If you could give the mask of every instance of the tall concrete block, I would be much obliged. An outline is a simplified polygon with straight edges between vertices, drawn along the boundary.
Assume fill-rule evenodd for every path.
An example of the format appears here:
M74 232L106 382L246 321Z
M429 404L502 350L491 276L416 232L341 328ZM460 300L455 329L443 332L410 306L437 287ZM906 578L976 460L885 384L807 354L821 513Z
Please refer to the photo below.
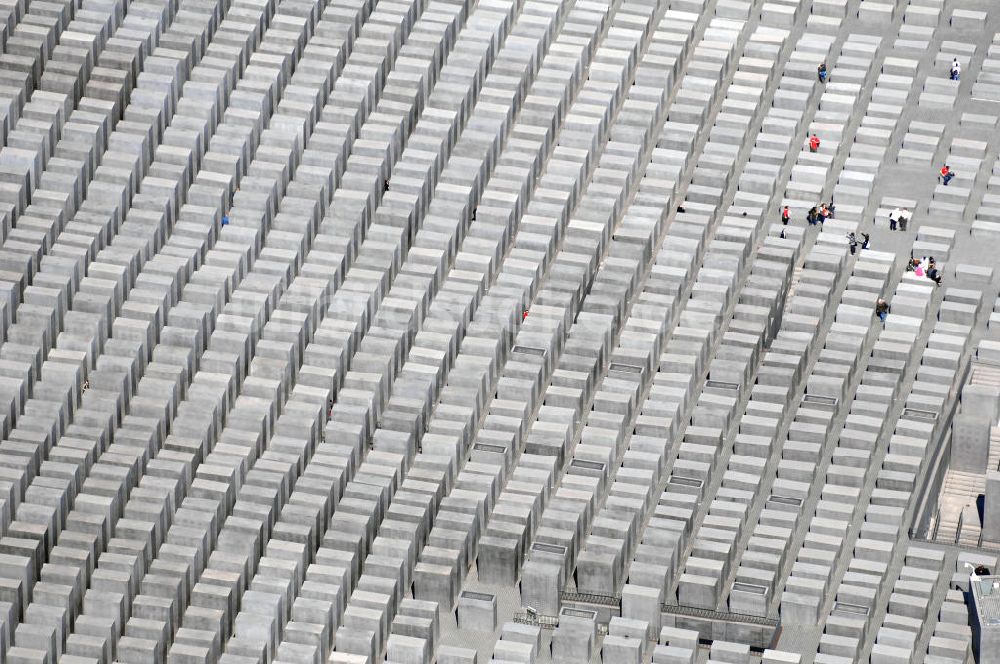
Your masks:
M958 471L975 472L984 472L988 461L989 445L989 434L991 422L988 416L972 413L960 413L955 416L952 427L952 439L951 468Z
M1000 471L989 470L986 475L985 501L982 531L984 540L1000 541Z
M994 425L1000 417L1000 387L991 385L969 384L962 389L961 396L961 409L962 413L978 414L989 418Z

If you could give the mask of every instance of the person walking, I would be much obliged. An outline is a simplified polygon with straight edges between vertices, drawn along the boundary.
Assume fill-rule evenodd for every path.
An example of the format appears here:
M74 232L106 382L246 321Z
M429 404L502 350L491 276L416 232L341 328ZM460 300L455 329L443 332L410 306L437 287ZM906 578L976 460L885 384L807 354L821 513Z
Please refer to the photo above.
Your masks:
M888 314L890 310L889 305L885 299L879 298L876 303L875 312L878 317L883 324L884 325Z
M940 180L944 186L948 186L951 180L955 177L955 173L950 169L949 165L945 164L940 171Z
M783 207L781 214L781 224L787 226L790 219L790 210L787 205Z
M950 68L950 80L955 81L959 81L961 72L961 66L957 58L954 58Z
M889 221L889 225L890 231L897 231L897 226L898 220L901 213L900 208L897 207L890 211L888 217Z
M814 133L810 138L808 142L810 152L816 153L820 147L821 141L819 137Z
M821 84L825 84L827 79L828 73L826 63L822 62L817 69L817 73L818 79Z
M854 232L850 232L847 237L848 237L848 242L851 255L855 255L857 250L858 242L856 236Z
M910 213L906 209L902 209L900 213L898 219L899 225L899 229L905 232L907 229L907 225L910 219Z
M870 245L870 235L867 233L861 233L863 239L861 247L862 250L867 250Z

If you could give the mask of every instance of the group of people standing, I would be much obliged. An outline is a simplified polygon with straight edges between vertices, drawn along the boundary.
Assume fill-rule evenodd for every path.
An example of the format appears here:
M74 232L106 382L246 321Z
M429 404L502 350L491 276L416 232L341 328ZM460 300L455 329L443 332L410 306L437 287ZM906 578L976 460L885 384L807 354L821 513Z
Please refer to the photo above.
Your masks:
M828 219L834 217L835 207L832 203L821 203L811 208L807 213L807 221L809 225L823 224ZM781 224L787 226L791 219L791 215L790 206L784 205L781 211Z
M855 255L859 245L864 250L869 248L870 244L870 234L861 232L862 240L858 240L856 233L852 231L847 235L849 248L851 255Z
M832 203L821 203L807 211L807 221L810 225L823 224L828 218L833 218L835 209Z
M910 214L907 210L896 207L889 214L889 226L891 231L899 230L906 231L908 223L910 219Z

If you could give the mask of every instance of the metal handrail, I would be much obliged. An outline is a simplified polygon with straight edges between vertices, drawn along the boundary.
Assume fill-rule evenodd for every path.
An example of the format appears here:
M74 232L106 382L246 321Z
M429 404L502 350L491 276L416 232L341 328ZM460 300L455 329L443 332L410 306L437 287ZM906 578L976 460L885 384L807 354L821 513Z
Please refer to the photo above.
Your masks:
M936 545L942 547L954 547L961 549L978 552L987 551L1000 554L1000 541L981 539L977 546L970 543L966 544L959 541L954 543L930 538L927 534L913 533L910 537L911 542L918 542L930 545Z
M558 617L554 616L538 615L532 615L525 612L520 612L513 615L513 621L517 623L535 626L545 629L555 629L559 622Z
M766 617L730 612L724 612L692 606L668 604L661 604L661 610L668 613L711 620L743 623L776 628L780 626L780 620Z
M669 613L730 622L739 622L774 627L778 626L780 621L776 619L753 615L718 611L685 605L664 603L660 606L662 610ZM586 593L562 592L561 596L562 602L576 602L616 608L621 608L621 598L617 596Z
M573 592L563 592L560 594L563 602L573 602L591 604L620 608L622 601L620 597L616 596L597 594Z

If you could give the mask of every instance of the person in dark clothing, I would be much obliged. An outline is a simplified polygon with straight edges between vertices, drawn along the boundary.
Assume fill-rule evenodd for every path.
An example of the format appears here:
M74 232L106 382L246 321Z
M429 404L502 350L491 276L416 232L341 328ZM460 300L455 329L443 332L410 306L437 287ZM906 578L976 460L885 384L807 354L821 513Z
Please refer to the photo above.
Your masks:
M817 208L813 207L808 211L807 216L807 221L809 225L815 225L817 222Z
M783 208L781 215L781 223L784 225L788 225L790 218L790 209L786 204Z
M885 323L888 314L890 310L889 305L885 299L879 298L876 305L875 312L883 324Z
M819 65L817 69L817 73L818 79L821 84L825 84L828 76L827 66L824 62Z
M926 276L938 285L941 285L942 276L936 265L936 262L932 256L928 260L928 264L926 272Z
M932 266L927 269L926 273L927 277L933 281L938 285L941 285L942 276L939 271L936 267L932 265Z
M863 239L861 248L864 250L868 249L870 245L870 234L866 233L861 233Z
M856 254L858 243L855 233L852 232L848 234L848 241L850 252L853 256Z

